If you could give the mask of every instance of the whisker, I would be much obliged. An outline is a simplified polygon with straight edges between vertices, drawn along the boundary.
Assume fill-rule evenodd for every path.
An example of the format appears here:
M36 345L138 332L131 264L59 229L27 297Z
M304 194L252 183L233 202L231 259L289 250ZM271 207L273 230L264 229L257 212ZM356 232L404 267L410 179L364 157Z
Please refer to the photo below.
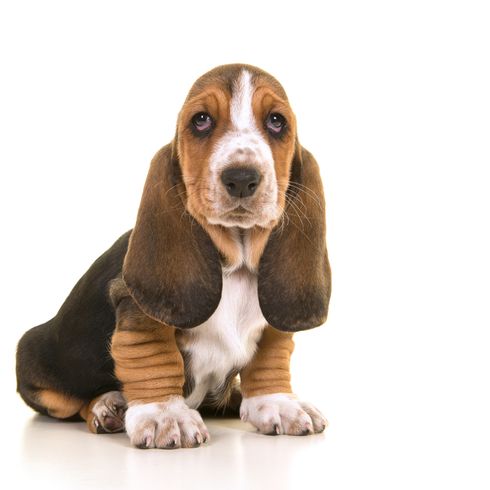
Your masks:
M307 195L322 209L322 201L320 197L317 193L307 186L299 183L286 181L278 181L278 184L282 185L286 185L300 192L304 192Z
M301 215L305 216L306 220L307 219L311 227L311 223L306 216L293 201L289 199L288 202L291 206L292 208L295 212L300 222L303 229L304 229L304 224Z

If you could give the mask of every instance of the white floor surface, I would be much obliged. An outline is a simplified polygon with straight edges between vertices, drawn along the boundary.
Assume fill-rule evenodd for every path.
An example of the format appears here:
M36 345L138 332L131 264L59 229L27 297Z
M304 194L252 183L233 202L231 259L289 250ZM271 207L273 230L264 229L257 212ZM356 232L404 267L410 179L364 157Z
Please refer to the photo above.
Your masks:
M300 488L307 476L321 482L329 466L324 458L328 449L328 435L323 434L309 437L274 437L257 434L251 426L233 419L206 420L212 439L206 446L194 449L166 450L141 450L131 447L125 434L95 435L88 432L84 423L64 423L38 415L29 415L18 423L19 439L9 448L7 472L12 472L18 488L57 489L99 488L103 489L170 488L180 489L195 488L235 489L258 488Z

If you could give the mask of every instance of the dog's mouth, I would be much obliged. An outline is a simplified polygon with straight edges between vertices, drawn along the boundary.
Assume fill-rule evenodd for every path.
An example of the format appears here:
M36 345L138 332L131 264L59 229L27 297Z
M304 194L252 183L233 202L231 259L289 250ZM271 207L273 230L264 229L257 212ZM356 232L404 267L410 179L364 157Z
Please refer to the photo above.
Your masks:
M227 227L234 227L249 228L260 224L260 220L257 212L249 209L242 204L240 204L226 211L225 211L214 217L208 217L208 221L212 224L218 224Z
M243 218L250 218L254 213L248 209L247 209L241 205L240 205L235 208L225 213L225 217L234 218L232 219Z
M247 229L256 226L263 228L268 228L273 226L276 219L272 219L268 216L264 215L258 210L251 210L242 205L238 205L232 209L225 212L214 218L208 218L208 222L212 224L218 224L227 227L235 227Z
M234 208L226 212L221 215L221 222L226 223L230 226L238 226L249 227L254 225L256 220L256 216L254 212L248 209L242 205L239 205Z
M282 212L276 202L275 196L268 197L262 193L256 196L250 197L230 199L223 195L205 197L202 204L198 209L198 214L205 218L208 223L212 225L219 225L228 228L236 227L248 229L257 226L263 228L272 228Z

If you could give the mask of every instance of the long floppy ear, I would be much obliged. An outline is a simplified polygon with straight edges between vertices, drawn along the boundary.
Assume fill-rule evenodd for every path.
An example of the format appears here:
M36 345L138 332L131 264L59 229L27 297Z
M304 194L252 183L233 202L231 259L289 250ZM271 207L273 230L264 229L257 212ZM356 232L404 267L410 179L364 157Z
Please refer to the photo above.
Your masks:
M258 291L260 307L264 316L271 326L284 331L297 331L309 329L320 325L326 321L331 289L331 278L326 245L325 205L319 168L313 156L296 142L296 150L293 160L283 221L272 232L259 264Z
M171 144L161 149L152 160L141 202L135 227L131 235L128 249L123 266L123 278L133 298L145 314L161 322L180 328L189 328L197 326L207 320L217 308L221 297L222 277L219 255L209 236L186 210L183 200L185 189L183 184L177 155Z

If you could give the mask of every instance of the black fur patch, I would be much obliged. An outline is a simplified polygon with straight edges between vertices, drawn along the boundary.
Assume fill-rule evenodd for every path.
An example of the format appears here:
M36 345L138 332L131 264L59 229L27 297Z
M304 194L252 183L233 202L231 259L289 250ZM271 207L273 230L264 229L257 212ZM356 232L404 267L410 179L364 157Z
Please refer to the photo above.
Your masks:
M110 249L97 259L75 286L54 318L42 325L33 328L25 333L18 343L16 373L19 392L28 405L42 413L47 413L36 401L36 395L39 389L48 387L65 394L89 401L100 394L108 391L120 389L120 385L114 374L114 365L109 349L111 339L115 326L115 315L113 307L108 296L108 283L120 274L131 230L119 238Z

